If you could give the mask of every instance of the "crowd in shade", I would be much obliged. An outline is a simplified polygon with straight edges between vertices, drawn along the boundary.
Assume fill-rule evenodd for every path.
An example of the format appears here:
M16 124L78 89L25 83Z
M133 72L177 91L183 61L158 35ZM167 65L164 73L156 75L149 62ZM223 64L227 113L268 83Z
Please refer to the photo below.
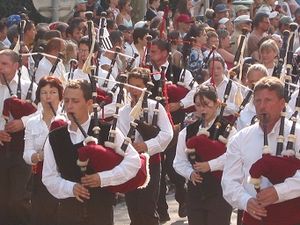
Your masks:
M0 225L114 225L114 207L118 196L124 196L131 225L159 225L171 220L166 197L170 184L174 187L179 217L188 219L188 225L231 225L231 214L237 212L237 225L300 225L300 130L298 121L300 102L300 0L179 0L175 1L151 0L78 0L71 14L62 21L54 21L50 23L37 23L24 12L0 19L0 148Z

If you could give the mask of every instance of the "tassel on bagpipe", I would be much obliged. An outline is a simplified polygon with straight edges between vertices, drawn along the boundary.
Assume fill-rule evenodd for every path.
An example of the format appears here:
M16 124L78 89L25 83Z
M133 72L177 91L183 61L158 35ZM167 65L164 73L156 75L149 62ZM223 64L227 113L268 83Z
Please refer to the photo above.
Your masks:
M270 148L268 144L268 138L266 128L264 128L264 142L263 153L262 157L254 163L251 167L249 171L251 177L250 181L258 193L261 189L261 185L260 187L262 177L266 178L274 185L282 183L288 178L294 176L296 172L300 169L300 159L295 157L295 154L299 156L299 153L294 152L293 156L275 156L271 155ZM270 205L266 207L267 213L267 217L263 217L263 225L274 225L278 224L285 225L291 225L298 224L300 220L299 208L300 204L300 197L278 203ZM260 221L256 220L252 217L245 211L243 220L245 224L254 225L261 224ZM295 140L296 139L292 138L289 148L293 148ZM295 130L292 125L290 133L292 135L294 135ZM265 115L263 119L267 119ZM262 123L266 123L263 120Z

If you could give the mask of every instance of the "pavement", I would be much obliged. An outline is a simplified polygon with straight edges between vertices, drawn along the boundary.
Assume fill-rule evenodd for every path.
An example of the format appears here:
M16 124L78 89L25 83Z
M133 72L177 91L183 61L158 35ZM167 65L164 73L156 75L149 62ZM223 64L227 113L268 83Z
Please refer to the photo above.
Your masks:
M177 213L178 209L178 204L175 200L174 195L174 193L172 193L167 195L167 201L169 208L169 210L168 210L171 220L163 224L164 225L188 225L188 223L187 218L180 218ZM127 225L131 224L129 219L126 205L124 201L120 201L116 206L114 210L114 215L115 225ZM232 214L231 221L231 225L236 225L236 214L235 210Z

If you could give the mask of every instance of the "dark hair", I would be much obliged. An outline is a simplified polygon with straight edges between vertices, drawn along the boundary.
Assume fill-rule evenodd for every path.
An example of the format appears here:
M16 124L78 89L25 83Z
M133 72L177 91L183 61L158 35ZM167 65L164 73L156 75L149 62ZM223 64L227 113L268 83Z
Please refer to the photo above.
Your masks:
M159 50L164 51L170 52L170 44L165 40L157 38L158 39L154 39L152 42L152 45L156 45L157 46Z
M150 31L146 28L140 27L142 28L138 28L134 29L132 36L133 36L133 40L134 44L137 44L138 43L138 39L143 39L149 32Z
M44 35L44 39L47 41L55 37L60 38L62 38L61 32L57 30L49 30L51 31L47 31Z
M24 32L25 34L28 30L33 29L31 28L35 26L34 25L33 21L29 20L26 20L26 24L24 28Z
M208 63L207 64L209 68L210 64L211 63L214 61L216 62L216 61L221 63L223 68L225 68L225 63L224 59L220 56L214 56L216 57L212 57L208 59Z
M79 89L83 92L83 96L86 101L92 99L92 90L91 85L88 81L84 80L70 80L66 86L65 90L69 88L72 89Z
M18 26L16 25L11 25L13 26L9 27L7 34L7 37L10 42L13 43L14 38L17 38L18 36Z
M261 21L262 22L264 19L265 18L269 18L268 14L264 13L257 13L254 18L253 21L253 27L257 27Z
M9 28L8 27L6 23L2 18L0 21L0 32L2 32L5 28Z
M124 36L123 35L121 31L113 31L111 32L109 37L111 42L114 47L115 47L117 43L121 44L122 39L120 38Z
M270 91L274 91L277 95L279 99L285 98L284 97L284 86L280 79L279 79L275 77L263 77L257 82L254 88L254 97L256 92L264 89L268 89Z
M203 102L203 98L205 97L214 102L217 102L218 98L216 89L213 85L209 84L204 85L203 83L202 85L200 85L195 94L193 100L195 104L195 101L198 96L199 97L201 102Z
M128 83L131 78L135 78L142 79L145 86L150 80L150 70L145 68L139 67L136 68L132 69L128 74Z
M90 51L90 42L88 37L86 36L85 36L81 38L78 44L78 48L81 44L88 46ZM95 44L94 49L94 53L98 51L99 47L99 42L96 41Z
M45 76L41 78L38 84L38 86L36 92L36 98L35 102L38 103L40 102L40 93L42 88L48 85L50 85L50 87L53 87L58 89L59 96L59 100L62 100L63 94L63 87L62 83L57 77L51 76Z
M190 55L192 46L192 39L205 33L205 27L203 25L199 25L193 24L187 33L184 37L183 39L184 43L182 48L182 52L184 56Z
M126 4L131 1L129 0L119 0L118 7L118 9L121 11L124 7L125 9Z
M179 0L176 7L176 12L179 12L181 14L186 14L190 16L191 16L191 13L189 9L187 9L187 1L189 0Z
M50 53L52 50L56 50L60 51L61 48L63 43L64 43L64 40L60 38L55 37L51 39L50 39L47 44L45 48L45 51L46 53Z

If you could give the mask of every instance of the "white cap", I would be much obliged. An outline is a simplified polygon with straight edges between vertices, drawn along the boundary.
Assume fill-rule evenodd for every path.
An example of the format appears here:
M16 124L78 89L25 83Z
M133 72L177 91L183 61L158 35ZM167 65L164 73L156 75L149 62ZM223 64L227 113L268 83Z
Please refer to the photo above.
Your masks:
M269 14L269 19L272 19L278 16L279 14L279 12L278 11L274 11Z
M137 22L134 26L134 29L138 28L142 28L145 27L146 23L147 25L147 21L141 21Z
M229 19L225 17L221 19L217 22L220 24L226 24L229 20Z
M251 20L249 15L240 15L242 16L238 16L234 21L235 24L243 23L248 22L252 22L252 20Z

